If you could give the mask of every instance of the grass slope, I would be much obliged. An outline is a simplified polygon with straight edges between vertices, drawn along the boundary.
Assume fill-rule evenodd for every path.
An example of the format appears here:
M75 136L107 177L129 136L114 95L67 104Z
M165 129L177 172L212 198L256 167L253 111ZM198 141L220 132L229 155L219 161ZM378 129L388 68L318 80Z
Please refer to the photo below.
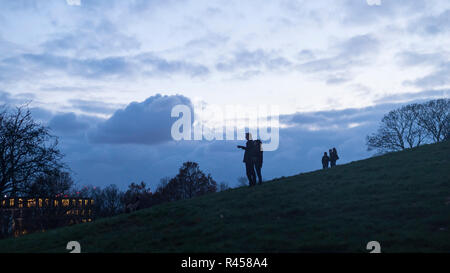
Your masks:
M81 243L83 252L366 252L366 243L373 240L380 241L382 252L450 252L450 142L428 145L414 149L350 163L333 169L317 171L271 181L255 188L239 188L188 200L164 204L130 214L126 214L85 224L0 241L0 252L68 252L65 248L68 241L76 240Z

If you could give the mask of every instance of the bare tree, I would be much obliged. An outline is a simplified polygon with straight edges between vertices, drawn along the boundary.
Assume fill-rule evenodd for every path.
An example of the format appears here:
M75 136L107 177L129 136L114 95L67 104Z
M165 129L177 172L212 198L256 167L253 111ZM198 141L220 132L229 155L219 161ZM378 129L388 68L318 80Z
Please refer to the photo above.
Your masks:
M108 217L116 215L123 211L124 207L124 206L122 202L124 193L120 191L118 187L116 185L112 184L103 189L101 195L103 206L101 210L101 217Z
M41 175L36 178L30 185L27 190L27 195L32 196L50 197L61 196L67 194L71 190L74 185L72 178L69 173L57 169Z
M21 106L12 110L4 107L0 114L0 193L12 196L18 196L22 194L26 194L32 182L39 177L47 174L64 167L61 161L62 155L57 147L58 139L49 133L49 129L34 121L28 108Z
M450 99L438 99L436 100L432 100L421 105L420 109L420 113L418 121L419 126L426 130L429 133L433 140L433 142L439 142L443 140L448 136L450 128L450 114Z
M410 104L412 105L407 105L395 110L393 110L383 117L378 132L367 137L367 142L368 150L376 149L381 153L386 152L403 150L406 148L412 148L421 145L425 140L427 136L427 132L423 127L418 125L418 122L422 107L417 104Z

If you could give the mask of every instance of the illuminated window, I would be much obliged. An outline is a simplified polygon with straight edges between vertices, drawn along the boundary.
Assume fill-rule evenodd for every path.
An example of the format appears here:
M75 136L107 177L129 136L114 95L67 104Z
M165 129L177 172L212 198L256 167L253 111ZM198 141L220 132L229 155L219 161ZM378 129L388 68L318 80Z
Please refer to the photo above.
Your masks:
M95 204L94 203L94 200L92 198L91 200L91 205Z
M89 201L87 200L85 200L85 206L88 206Z
M2 202L2 206L5 206L6 204L6 200L3 200Z
M43 200L40 198L39 197L38 204L39 202L39 207L42 207L43 205Z
M35 207L36 205L36 199L32 198L34 199L28 199L27 202L27 207Z
M18 200L18 204L19 208L22 208L23 206L23 199L19 198Z
M49 199L45 199L45 202L46 206L49 206Z
M74 199L72 199L72 205L75 206L76 206L76 200Z
M83 200L81 199L78 200L79 204L79 207L82 207L83 203Z
M54 200L54 207L58 207L59 205L59 201L58 200Z
M15 200L14 199L10 199L10 206L13 207L14 206L14 202Z
M70 203L69 199L63 199L62 201L62 205L65 207L69 206L70 204Z

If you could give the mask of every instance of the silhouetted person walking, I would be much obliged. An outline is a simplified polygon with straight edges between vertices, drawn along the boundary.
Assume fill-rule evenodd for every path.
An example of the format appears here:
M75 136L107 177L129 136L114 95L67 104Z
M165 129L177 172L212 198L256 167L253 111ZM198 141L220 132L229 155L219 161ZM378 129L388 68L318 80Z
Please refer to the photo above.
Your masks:
M255 165L256 173L258 177L259 184L262 184L262 176L261 171L263 163L263 156L262 143L259 139L255 141L255 147L256 161Z
M332 148L334 149L330 150L330 159L331 167L337 166L336 165L336 161L339 159L336 148Z
M330 159L325 151L324 154L322 158L322 161L323 169L327 169L328 167L328 166Z
M245 164L247 177L249 181L249 186L253 186L256 185L256 175L255 171L256 159L256 151L255 153L256 148L255 141L253 141L250 133L246 133L246 137L247 141L245 146L238 145L237 147L245 150L243 161Z

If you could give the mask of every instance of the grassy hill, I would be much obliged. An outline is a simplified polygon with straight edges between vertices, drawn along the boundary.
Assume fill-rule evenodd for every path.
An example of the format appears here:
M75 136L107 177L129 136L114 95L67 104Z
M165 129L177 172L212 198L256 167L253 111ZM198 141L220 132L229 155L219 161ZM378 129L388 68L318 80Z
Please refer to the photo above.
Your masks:
M79 240L83 252L325 252L367 252L366 243L373 240L380 241L382 252L450 252L450 142L428 145L414 149L350 163L333 169L316 171L274 180L253 188L239 188L188 200L160 205L133 213L70 227L0 241L0 252L66 252L65 247L68 241Z

